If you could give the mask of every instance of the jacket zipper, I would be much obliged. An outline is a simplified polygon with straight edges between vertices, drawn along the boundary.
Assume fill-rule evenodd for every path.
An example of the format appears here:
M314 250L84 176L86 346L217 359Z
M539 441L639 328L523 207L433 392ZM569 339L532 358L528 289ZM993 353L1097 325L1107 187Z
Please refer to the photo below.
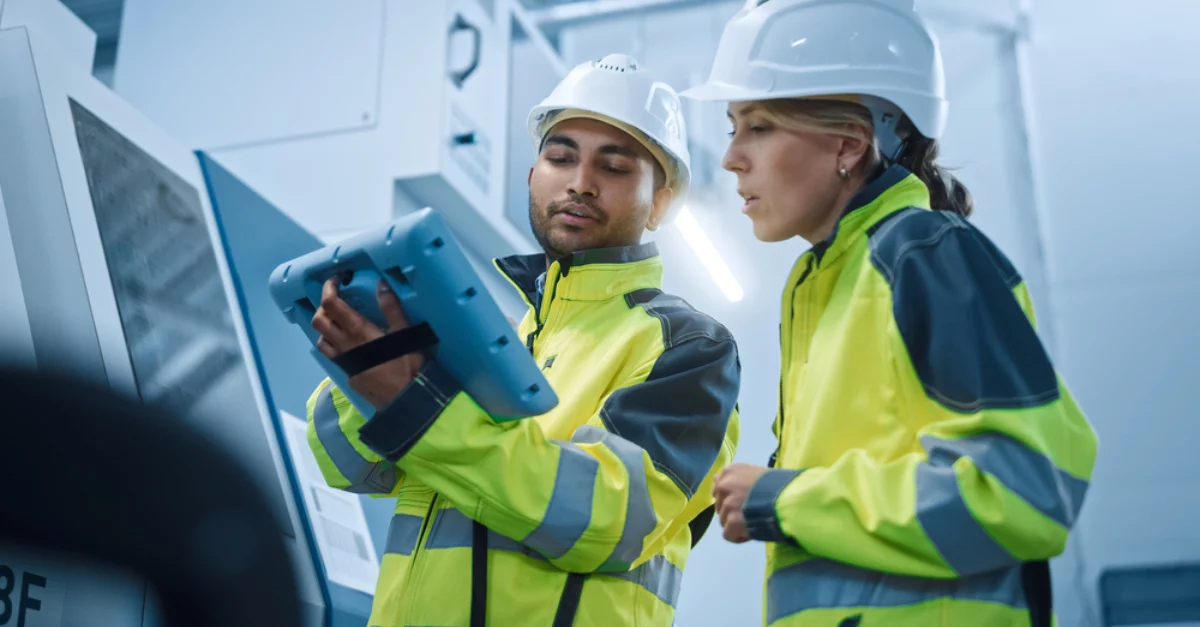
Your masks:
M781 320L781 369L779 381L778 408L778 437L777 446L769 461L769 466L774 468L785 437L784 431L785 415L785 383L792 358L788 347L795 335L789 332L785 338L783 325L787 324L786 328L790 330L795 316L795 293L809 276L816 265L815 258L810 258L807 266L790 290L787 297L789 318L786 322Z
M417 546L413 547L412 562L415 567L417 557L426 539L425 535L431 526L439 494L434 492L419 534Z
M527 335L526 342L526 346L530 353L534 355L534 343L547 323L549 318L549 311L556 294L558 286L562 279L562 275L556 278L549 294L542 293L542 302L539 302L536 311L537 326L532 332ZM544 310L545 316L543 319L543 306L544 304Z
M416 576L420 564L418 560L422 547L427 542L426 532L431 528L438 496L434 491L420 530L417 541L410 558L411 565L409 570L408 581L420 582L421 578ZM405 591L409 598L405 600L404 605L408 606L407 614L409 619L414 618L413 614L417 605L412 597L416 594L415 586L405 585Z

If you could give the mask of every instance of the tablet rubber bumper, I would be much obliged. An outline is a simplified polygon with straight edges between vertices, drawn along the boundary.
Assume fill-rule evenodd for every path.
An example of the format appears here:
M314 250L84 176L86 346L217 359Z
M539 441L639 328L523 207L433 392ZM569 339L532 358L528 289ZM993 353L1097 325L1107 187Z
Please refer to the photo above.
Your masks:
M414 350L422 350L467 394L498 423L544 414L556 406L559 399L506 317L487 290L453 235L437 213L427 208L279 265L269 281L272 298L285 317L304 333L313 348L310 353L352 404L368 420L377 410L347 385L352 374ZM337 279L339 298L386 332L387 326L377 302L377 287L382 280L398 298L413 329L395 332L338 357L336 364L315 348L320 336L312 328L312 319L321 305L323 286L331 279Z

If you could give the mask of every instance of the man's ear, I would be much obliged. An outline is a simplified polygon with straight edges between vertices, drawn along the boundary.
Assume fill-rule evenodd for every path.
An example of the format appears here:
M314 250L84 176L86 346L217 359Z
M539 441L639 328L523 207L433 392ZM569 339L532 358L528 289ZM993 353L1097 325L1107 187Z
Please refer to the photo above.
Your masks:
M531 165L527 179L527 184L531 185L533 173L534 173L534 167L532 166Z
M652 231L656 231L663 222L674 198L674 191L669 187L664 185L654 192L653 204L650 216L647 225L647 230Z

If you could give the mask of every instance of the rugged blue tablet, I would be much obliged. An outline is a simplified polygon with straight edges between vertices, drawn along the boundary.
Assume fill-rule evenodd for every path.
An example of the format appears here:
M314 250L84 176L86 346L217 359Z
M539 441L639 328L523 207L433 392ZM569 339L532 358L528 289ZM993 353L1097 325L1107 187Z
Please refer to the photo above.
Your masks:
M346 385L348 377L415 350L424 350L458 380L466 393L499 422L544 414L558 404L556 395L438 214L427 208L378 228L281 264L270 277L270 290L274 301L287 318L301 329L312 345L311 352L331 378L365 417L373 416L374 408ZM338 276L340 297L383 330L387 328L376 298L376 285L382 276L399 297L412 328L392 333L330 361L315 348L320 335L310 325L319 305L324 282Z

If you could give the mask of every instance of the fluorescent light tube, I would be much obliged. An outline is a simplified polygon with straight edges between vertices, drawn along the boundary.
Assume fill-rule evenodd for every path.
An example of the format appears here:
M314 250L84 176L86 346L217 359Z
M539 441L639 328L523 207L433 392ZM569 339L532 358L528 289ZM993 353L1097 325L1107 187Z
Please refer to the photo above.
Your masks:
M695 253L727 299L732 302L739 302L744 296L742 288L692 214L689 207L684 206L676 219L676 224Z

